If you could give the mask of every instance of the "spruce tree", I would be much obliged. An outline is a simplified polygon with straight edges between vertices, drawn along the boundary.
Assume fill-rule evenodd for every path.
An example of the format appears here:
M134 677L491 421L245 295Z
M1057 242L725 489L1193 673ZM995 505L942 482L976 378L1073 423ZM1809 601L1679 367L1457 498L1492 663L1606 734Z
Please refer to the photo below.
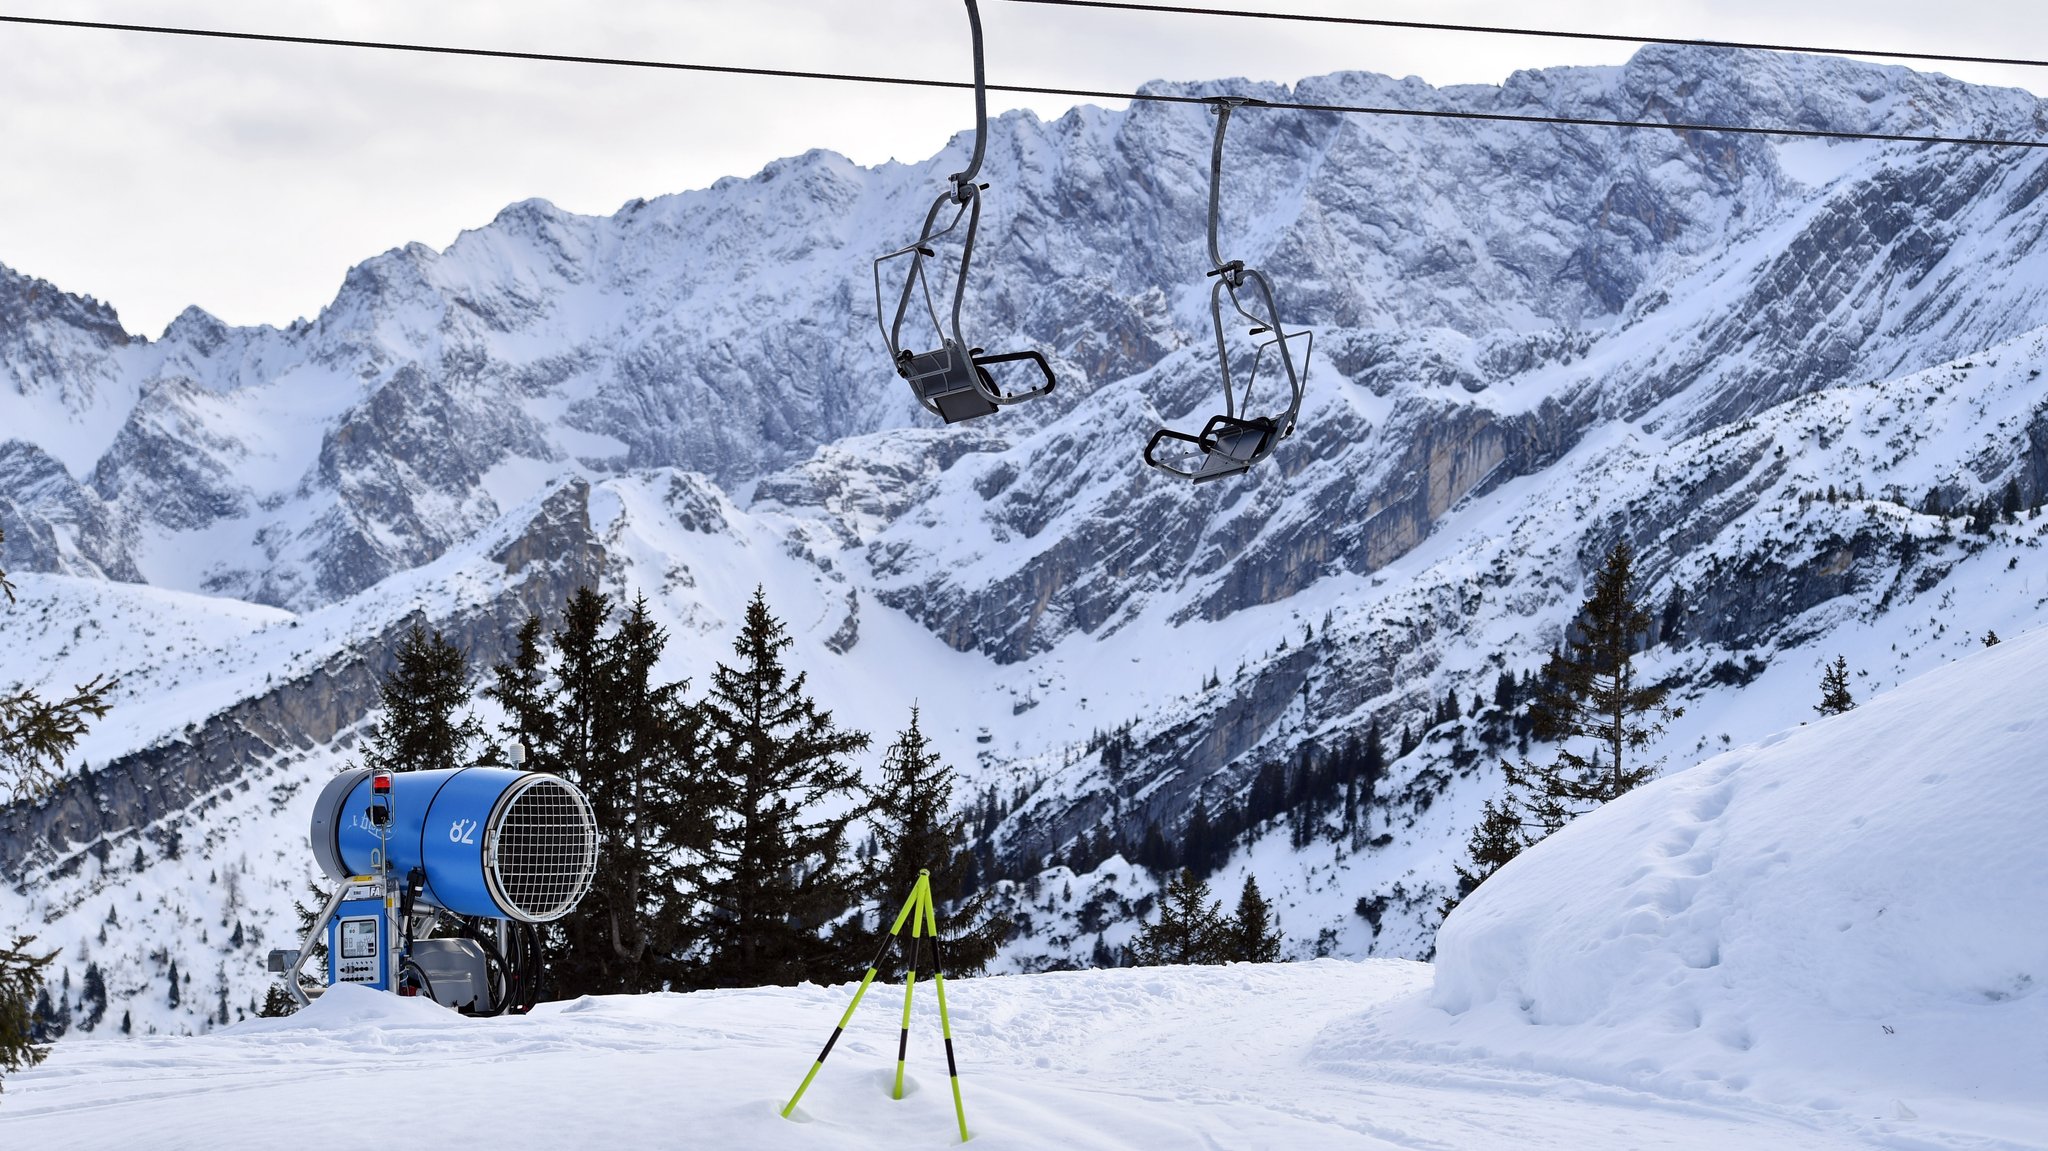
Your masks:
M684 698L687 681L659 682L654 670L668 642L666 632L653 622L644 596L636 596L614 639L626 741L619 780L614 784L627 805L629 818L619 858L635 861L634 874L643 878L618 892L615 905L639 909L635 929L654 965L647 973L677 983L683 977L683 956L693 941L689 929L690 915L713 833L708 790L701 782L705 767L702 712Z
M1682 588L1674 581L1662 612L1659 631L1660 642L1675 649L1683 639L1682 628L1686 607Z
M1166 844L1163 834L1156 819L1148 823L1134 862L1156 875L1164 874L1172 865L1172 853Z
M1526 775L1513 765L1503 762L1510 788L1497 800L1490 797L1483 806L1481 819L1469 836L1466 851L1467 864L1454 864L1457 883L1453 893L1444 900L1439 913L1444 916L1502 866L1520 853L1532 841L1522 819L1527 804L1517 793L1526 787Z
M167 999L167 1005L174 1008L179 1007L182 1001L181 982L176 959L171 959L169 967L169 989Z
M1850 691L1849 674L1845 657L1838 655L1835 661L1825 668L1819 684L1823 699L1814 709L1823 716L1839 714L1852 709L1856 706Z
M990 889L968 895L965 879L974 861L968 843L966 816L952 812L956 775L931 748L919 725L919 710L913 706L908 724L883 755L881 781L870 816L876 848L859 881L860 901L871 904L873 920L864 915L853 918L839 934L845 945L843 963L862 966L871 959L923 870L928 872L938 918L945 975L980 974L994 957L1009 928L1007 921L989 914ZM922 965L929 974L929 953ZM1089 854L1085 844L1076 852Z
M548 928L548 964L556 995L655 991L680 979L680 958L689 946L688 911L708 839L698 713L683 697L685 682L660 683L654 671L666 643L666 633L655 623L642 596L609 631L614 609L609 596L584 586L572 594L545 649L537 618L521 626L511 661L497 667L487 694L505 709L508 719L500 731L525 750L528 768L559 774L575 783L590 802L598 831L599 865L585 900Z
M472 763L483 736L482 724L473 715L456 716L469 702L467 663L464 652L447 641L437 629L431 632L416 622L397 646L393 669L380 686L383 714L371 732L364 755L365 765L396 772L464 767Z
M1648 781L1655 764L1629 765L1628 754L1645 748L1681 710L1667 707L1668 686L1639 681L1633 657L1650 635L1651 615L1635 598L1633 550L1624 539L1610 550L1560 649L1555 649L1534 683L1528 712L1534 737L1559 744L1554 762L1543 766L1502 762L1506 786L1499 800L1488 799L1466 845L1469 866L1456 865L1457 885L1441 906L1445 915L1511 858L1578 816ZM1592 739L1595 751L1583 756L1565 742L1574 739Z
M1628 754L1644 749L1663 729L1664 722L1683 713L1667 706L1668 685L1640 682L1634 658L1651 627L1650 615L1635 598L1633 548L1623 539L1610 550L1560 650L1554 651L1531 709L1536 739L1559 744L1555 763L1544 771L1547 796L1569 817L1608 801L1647 781L1654 772L1654 764L1629 765ZM1564 742L1582 738L1592 740L1597 750L1590 756L1580 754Z
M1231 956L1233 944L1219 901L1212 900L1208 885L1187 869L1182 869L1169 880L1161 896L1159 920L1143 925L1126 951L1127 962L1140 966L1224 963Z
M1276 962L1279 958L1282 938L1270 904L1259 891L1255 878L1248 873L1233 917L1224 924L1224 931L1227 941L1227 958L1236 961L1263 963Z
M92 1032L104 1018L107 1007L107 991L102 973L96 962L88 964L83 979L79 1002L80 1017L77 1024L83 1032Z
M42 974L55 957L55 952L38 954L32 948L33 938L17 935L9 946L0 947L0 1071L11 1071L35 1065L47 1054L41 1016L50 1007Z
M282 984L272 984L267 989L261 1005L257 1012L259 1017L272 1018L288 1016L296 1012L300 1006Z
M102 675L74 687L69 695L50 701L33 691L18 687L0 691L0 802L27 803L43 796L55 785L64 760L87 730L88 720L104 717L117 681ZM40 1062L48 1050L36 1037L35 998L45 984L45 973L57 953L36 951L33 936L0 934L11 942L0 946L0 1072L17 1070ZM14 586L0 570L0 597L10 611L16 603Z
M866 734L839 729L806 693L806 674L785 667L785 654L793 642L757 587L734 645L736 665L717 664L708 695L702 702L714 833L701 899L704 952L693 978L704 985L724 987L835 981L851 969L823 934L857 902L856 878L846 865L846 827L864 813L858 774L846 757L869 746Z

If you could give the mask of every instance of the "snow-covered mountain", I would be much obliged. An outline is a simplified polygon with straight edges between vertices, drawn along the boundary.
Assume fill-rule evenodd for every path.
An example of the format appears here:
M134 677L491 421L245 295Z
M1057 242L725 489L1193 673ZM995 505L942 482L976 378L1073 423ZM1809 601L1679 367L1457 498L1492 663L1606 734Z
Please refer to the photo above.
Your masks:
M279 933L303 888L306 788L345 759L395 631L422 617L452 631L488 664L516 622L586 579L648 593L675 636L673 670L702 682L756 583L790 624L826 705L877 734L899 727L912 704L981 797L991 862L1019 881L1015 967L1085 961L1098 936L1113 947L1151 884L1124 862L1153 823L1177 841L1194 813L1241 804L1262 766L1330 753L1377 723L1418 743L1375 781L1358 827L1253 828L1218 882L1258 873L1298 953L1425 955L1452 860L1497 776L1499 718L1461 705L1542 662L1604 550L1625 537L1641 552L1647 600L1672 607L1649 663L1678 682L1688 712L1655 750L1673 767L1810 716L1821 662L1846 654L1859 697L2042 620L2048 596L2037 509L2048 490L2048 156L2032 152L1383 119L1249 109L1232 128L1223 247L1273 274L1289 319L1318 333L1302 428L1257 475L1196 490L1144 470L1136 452L1157 425L1199 423L1215 404L1202 233L1210 123L1199 107L1147 105L993 124L988 215L968 317L978 343L1045 348L1063 377L1056 397L963 427L931 428L877 349L868 260L904 240L968 141L921 164L864 169L822 151L596 219L522 202L440 253L415 244L360 264L322 315L286 328L233 329L191 310L153 341L125 332L110 307L0 269L0 563L22 583L0 679L62 685L106 669L124 676L119 706L82 750L87 770L44 805L0 812L0 916L120 971L120 992L141 1004L173 949L241 1006L263 982L253 943L222 951L233 921ZM1173 89L1329 102L2019 137L2048 133L2048 109L2032 95L1838 59L1653 47L1624 67L1520 72L1500 87L1439 88L1356 73L1311 79L1287 91L1228 81ZM153 1026L194 1026L212 991L144 1012Z

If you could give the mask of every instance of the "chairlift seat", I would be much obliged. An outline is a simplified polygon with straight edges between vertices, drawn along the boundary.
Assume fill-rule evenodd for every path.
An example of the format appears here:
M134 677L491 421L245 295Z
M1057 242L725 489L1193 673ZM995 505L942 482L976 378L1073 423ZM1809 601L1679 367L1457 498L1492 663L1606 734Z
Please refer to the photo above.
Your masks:
M1200 435L1193 436L1170 429L1162 429L1154 434L1145 451L1145 461L1152 466L1178 474L1198 484L1243 473L1267 454L1279 432L1278 423L1266 417L1243 420L1220 414L1211 418ZM1166 440L1195 445L1202 453L1200 463L1191 469L1177 465L1176 461L1161 459L1157 450Z
M994 389L985 371L953 341L947 340L937 349L924 353L904 352L899 369L923 405L938 412L948 425L995 413L999 406L987 397Z

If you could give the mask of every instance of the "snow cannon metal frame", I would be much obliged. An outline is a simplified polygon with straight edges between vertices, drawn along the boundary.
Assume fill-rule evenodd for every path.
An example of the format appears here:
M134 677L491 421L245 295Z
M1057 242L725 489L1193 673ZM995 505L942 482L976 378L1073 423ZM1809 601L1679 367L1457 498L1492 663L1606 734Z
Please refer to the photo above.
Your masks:
M981 216L981 194L989 184L975 182L984 157L987 116L981 28L976 0L965 0L972 36L977 114L973 152L967 169L949 176L949 186L932 202L917 240L873 260L876 314L891 360L899 375L907 381L920 405L949 424L985 416L1005 406L1050 394L1058 384L1048 360L1037 350L986 355L983 348L971 346L961 331L964 297ZM925 261L937 259L936 242L962 226L960 263L951 301L950 326L942 322L931 289ZM904 347L903 326L920 292L939 346L927 352ZM1036 365L1043 382L1017 392L1004 392L988 369L992 365L1026 362ZM892 315L883 305L882 265L908 255L910 263ZM946 227L934 230L947 205L955 206Z
M421 994L471 1015L525 1011L538 999L541 968L538 925L565 916L587 894L595 875L599 841L592 807L576 787L554 775L492 766L397 773L355 767L330 780L316 801L309 836L315 859L338 886L308 930L299 950L271 952L270 968L284 973L287 992L303 1005L316 993L300 985L300 969L324 931L328 947L325 986L344 982L407 995Z

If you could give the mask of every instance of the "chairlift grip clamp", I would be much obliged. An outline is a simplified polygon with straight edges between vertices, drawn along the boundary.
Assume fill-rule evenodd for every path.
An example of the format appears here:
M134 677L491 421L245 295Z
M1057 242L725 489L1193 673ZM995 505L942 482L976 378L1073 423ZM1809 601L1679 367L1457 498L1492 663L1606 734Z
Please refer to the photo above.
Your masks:
M1217 267L1206 273L1207 277L1224 276L1224 282L1233 288L1243 287L1246 266L1242 260L1232 260Z

